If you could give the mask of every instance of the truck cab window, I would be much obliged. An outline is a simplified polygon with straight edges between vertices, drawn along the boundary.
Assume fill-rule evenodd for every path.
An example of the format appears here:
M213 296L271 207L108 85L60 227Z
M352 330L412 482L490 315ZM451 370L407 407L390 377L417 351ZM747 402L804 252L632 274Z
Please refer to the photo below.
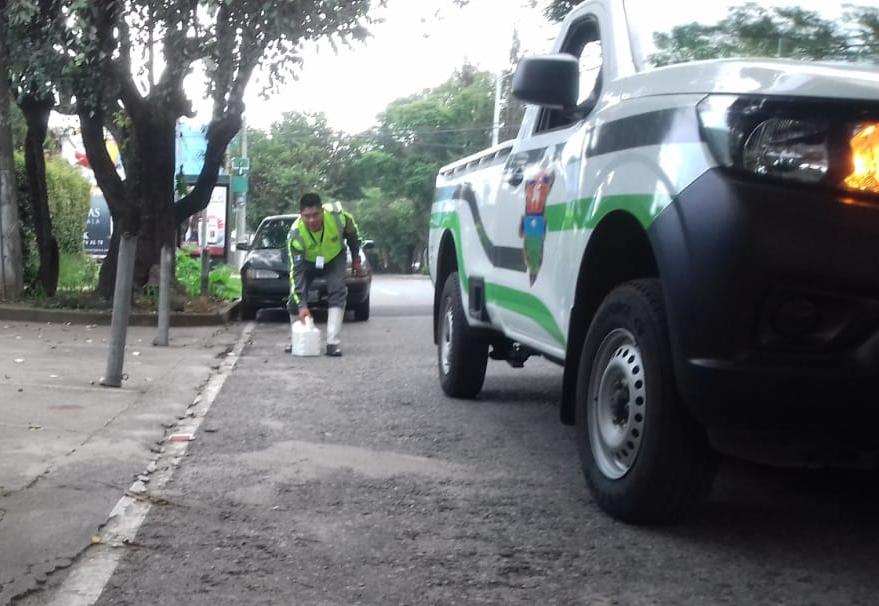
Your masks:
M560 51L578 58L580 66L580 90L577 107L571 110L543 109L538 124L535 134L567 126L584 118L593 110L597 102L601 87L602 50L597 20L593 17L588 17L572 25L567 38Z

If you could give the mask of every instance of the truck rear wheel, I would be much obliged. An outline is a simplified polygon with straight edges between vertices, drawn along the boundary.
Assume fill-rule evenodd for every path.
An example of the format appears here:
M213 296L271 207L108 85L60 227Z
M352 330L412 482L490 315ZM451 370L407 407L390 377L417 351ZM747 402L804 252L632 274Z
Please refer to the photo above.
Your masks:
M468 324L462 302L458 272L453 272L446 279L441 296L440 313L437 319L439 340L437 351L440 382L444 392L451 397L460 398L473 398L482 390L486 370L488 355L488 342L476 333Z
M676 389L661 286L658 279L631 281L611 291L599 308L584 341L578 375L576 395L577 409L578 448L586 481L598 505L613 517L634 524L673 522L682 517L709 493L714 475L715 458L703 429L684 406Z

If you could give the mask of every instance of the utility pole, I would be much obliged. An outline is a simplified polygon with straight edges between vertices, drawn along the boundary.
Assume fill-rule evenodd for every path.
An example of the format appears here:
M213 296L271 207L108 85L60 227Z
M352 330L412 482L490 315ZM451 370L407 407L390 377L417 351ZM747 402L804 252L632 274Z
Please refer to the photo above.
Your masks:
M10 101L8 53L6 34L6 21L7 0L0 0L0 299L15 299L20 294L22 286L22 272L21 245L18 212L15 189L15 176L10 123Z
M236 244L241 241L246 241L246 211L247 187L239 193L237 208ZM247 129L246 119L242 118L240 158L243 160L242 165L248 165L248 152ZM245 254L237 253L237 264L239 269L243 265Z
M502 85L504 77L504 72L500 71L496 77L495 86L494 113L492 135L492 146L498 145L499 141L500 121L502 101L501 97L502 93Z

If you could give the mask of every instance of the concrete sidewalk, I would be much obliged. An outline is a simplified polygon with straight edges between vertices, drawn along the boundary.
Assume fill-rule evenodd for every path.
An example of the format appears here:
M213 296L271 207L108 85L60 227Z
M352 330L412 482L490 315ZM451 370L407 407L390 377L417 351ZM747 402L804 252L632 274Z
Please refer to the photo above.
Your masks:
M119 498L156 455L168 429L182 417L226 352L231 350L240 333L236 327L172 329L172 345L166 349L151 346L155 328L129 328L125 368L128 377L121 389L104 388L97 384L106 366L108 327L0 322L0 605L37 588L53 570L69 566L89 545Z

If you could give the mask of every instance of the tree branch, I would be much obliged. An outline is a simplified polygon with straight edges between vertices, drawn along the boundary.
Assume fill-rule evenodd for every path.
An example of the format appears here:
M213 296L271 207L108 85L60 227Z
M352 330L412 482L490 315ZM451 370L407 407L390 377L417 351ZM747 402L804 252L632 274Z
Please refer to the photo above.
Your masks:
M175 206L176 219L178 223L203 210L207 207L221 167L225 158L225 152L229 143L242 126L241 113L233 113L218 121L213 121L208 128L206 149L204 162L194 189L187 195L177 202Z
M145 108L145 102L133 79L131 57L131 42L130 29L124 18L119 18L118 25L120 36L120 60L111 64L110 71L118 85L120 98L131 116L141 116Z
M136 215L136 210L127 203L124 183L117 172L106 146L104 138L104 120L103 111L99 110L92 112L81 106L79 112L79 117L83 142L90 165L93 170L98 184L105 196L108 205L114 217L124 217L130 214ZM123 228L130 229L136 227L136 222L127 221Z

